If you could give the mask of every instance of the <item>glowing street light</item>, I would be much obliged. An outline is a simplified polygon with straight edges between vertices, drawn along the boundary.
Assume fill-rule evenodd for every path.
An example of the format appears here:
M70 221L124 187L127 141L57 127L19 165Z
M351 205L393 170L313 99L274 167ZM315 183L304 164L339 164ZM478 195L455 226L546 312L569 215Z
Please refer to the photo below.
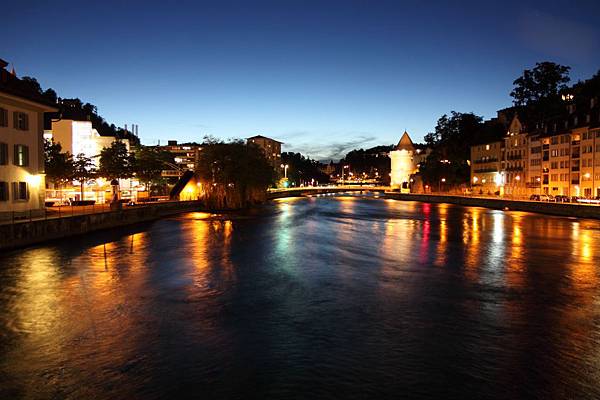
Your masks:
M285 169L284 170L284 178L288 179L287 178L287 170L289 166L288 164L281 164L281 168Z

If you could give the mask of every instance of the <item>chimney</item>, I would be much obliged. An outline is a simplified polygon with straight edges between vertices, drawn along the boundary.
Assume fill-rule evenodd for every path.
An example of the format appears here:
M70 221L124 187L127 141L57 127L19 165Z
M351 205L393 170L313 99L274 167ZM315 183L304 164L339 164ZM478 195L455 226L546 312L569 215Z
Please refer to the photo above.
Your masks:
M127 132L128 127L126 123L124 126L125 133L127 133Z

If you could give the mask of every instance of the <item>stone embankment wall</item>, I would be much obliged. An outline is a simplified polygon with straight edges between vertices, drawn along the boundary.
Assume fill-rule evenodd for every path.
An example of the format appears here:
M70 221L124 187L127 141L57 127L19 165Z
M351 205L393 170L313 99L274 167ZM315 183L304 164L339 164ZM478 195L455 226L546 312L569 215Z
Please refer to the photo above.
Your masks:
M33 220L0 225L0 251L29 245L60 238L87 233L99 230L113 228L156 219L166 216L184 212L195 211L201 209L202 205L200 201L190 201L186 202L169 202L122 209L122 210L99 213L69 216L60 218Z
M564 203L559 203L532 201L521 201L507 200L495 198L488 198L457 196L431 195L421 194L385 193L387 198L409 201L414 201L434 203L444 203L455 204L465 206L474 206L494 209L531 212L560 216L582 218L589 218L600 219L600 206L596 205L591 205Z

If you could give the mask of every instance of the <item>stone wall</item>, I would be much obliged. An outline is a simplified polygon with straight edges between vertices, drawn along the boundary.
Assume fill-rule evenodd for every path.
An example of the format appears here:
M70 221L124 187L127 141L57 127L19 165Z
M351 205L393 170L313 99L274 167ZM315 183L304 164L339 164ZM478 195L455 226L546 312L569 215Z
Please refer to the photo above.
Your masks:
M0 225L0 250L3 250L25 246L50 240L64 238L70 236L82 234L99 230L113 228L160 218L169 215L198 210L202 207L201 202L195 201L188 202L176 202L160 203L101 213L77 215L59 218L34 220Z

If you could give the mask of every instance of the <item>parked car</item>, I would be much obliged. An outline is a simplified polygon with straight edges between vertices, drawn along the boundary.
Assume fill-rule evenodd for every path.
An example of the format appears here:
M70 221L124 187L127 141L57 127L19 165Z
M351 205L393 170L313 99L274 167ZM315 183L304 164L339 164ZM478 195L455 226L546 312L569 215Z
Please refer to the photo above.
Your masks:
M555 196L555 202L569 203L570 201L570 197L565 195L559 195Z
M534 194L532 194L529 199L529 200L536 201L540 201L540 195Z
M542 201L548 202L553 201L554 198L550 195L544 194L540 194L539 196L539 200Z

